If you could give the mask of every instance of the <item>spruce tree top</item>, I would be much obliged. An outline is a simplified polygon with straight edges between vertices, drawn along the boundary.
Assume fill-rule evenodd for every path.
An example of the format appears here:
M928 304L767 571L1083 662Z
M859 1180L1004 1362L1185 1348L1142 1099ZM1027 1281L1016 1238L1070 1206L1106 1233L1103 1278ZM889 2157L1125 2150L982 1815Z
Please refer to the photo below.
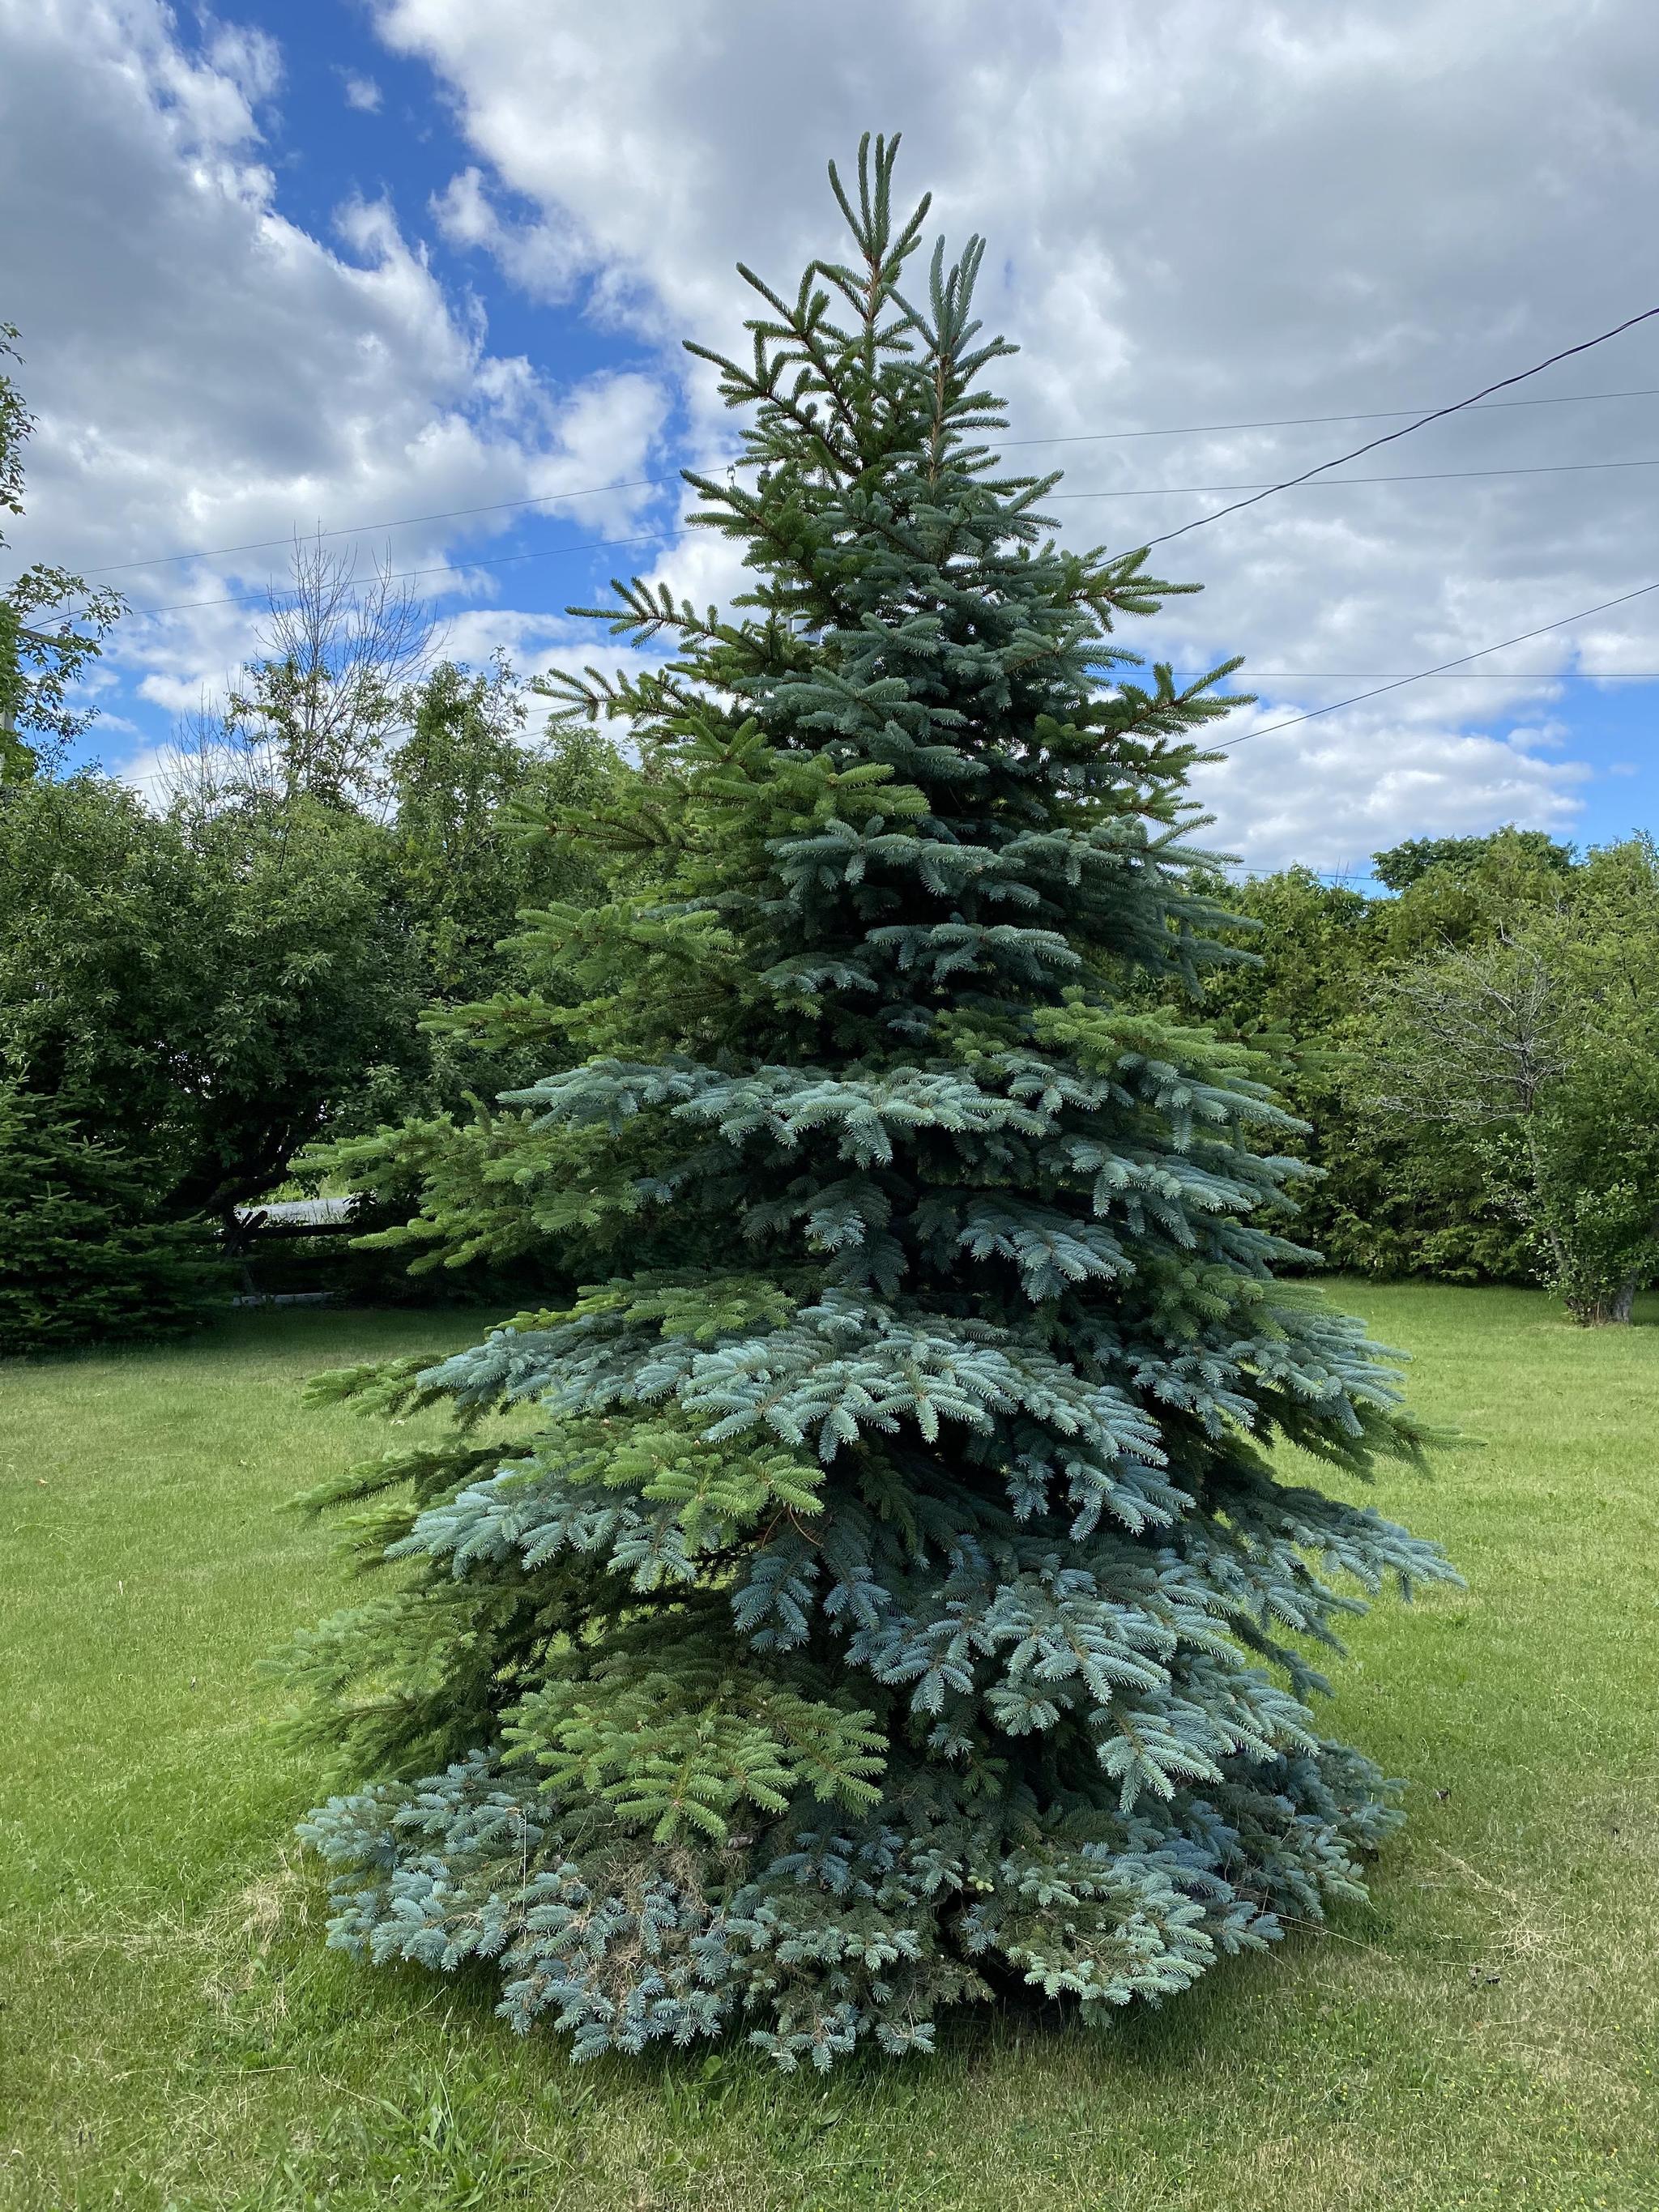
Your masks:
M751 365L688 345L718 367L727 405L747 411L743 458L724 482L687 473L707 504L691 520L735 540L756 580L729 622L635 582L615 586L621 609L580 609L639 646L668 637L679 657L644 679L552 678L568 715L623 717L649 764L697 803L696 819L653 824L685 850L702 830L704 860L669 881L722 927L718 994L696 945L701 1024L659 1034L755 1058L904 1060L947 1041L940 1020L1059 1004L1098 960L1163 969L1194 959L1214 909L1182 892L1173 841L1194 732L1228 708L1212 691L1234 661L1178 692L1162 666L1150 690L1118 677L1139 659L1109 642L1116 617L1152 612L1176 586L1146 576L1143 555L1066 554L1048 538L1039 503L1060 478L1006 476L982 435L1001 426L1001 402L979 387L983 372L1015 347L984 341L970 308L982 242L946 270L942 240L933 253L924 310L899 289L929 204L896 227L890 205L893 144L864 143L856 208L830 174L859 258L810 265L791 304L743 268L769 311L750 321Z
M1212 908L1189 887L1184 780L1231 663L1191 687L1132 682L1112 626L1178 588L1146 577L1143 557L1061 551L1038 511L1054 479L1006 476L988 441L1002 418L979 380L1004 353L971 314L981 246L932 258L924 303L906 289L927 208L894 221L891 143L864 144L855 201L830 173L855 254L810 266L793 301L744 271L762 301L749 364L708 354L749 424L732 480L690 479L755 577L728 620L629 583L607 619L635 646L668 638L675 657L644 676L558 679L562 713L626 722L645 770L632 803L583 833L642 857L647 885L597 913L551 912L536 927L580 1002L557 1018L586 1060L509 1100L525 1114L513 1188L595 1278L572 1310L520 1318L458 1358L374 1377L380 1402L447 1397L470 1425L510 1414L499 1435L378 1463L330 1497L386 1497L361 1546L414 1564L398 1595L325 1623L296 1661L354 1774L390 1778L313 1815L305 1832L342 1868L333 1940L381 1957L503 1956L514 2023L551 2011L583 2051L716 2032L736 2014L782 2063L828 2059L872 2031L890 2051L928 2045L934 2010L1010 1972L1093 2013L1184 1988L1222 1951L1271 1940L1283 1909L1316 1914L1394 1818L1373 1769L1312 1730L1306 1645L1350 1608L1315 1564L1377 1584L1447 1571L1436 1552L1370 1512L1280 1480L1267 1454L1288 1441L1348 1473L1417 1444L1382 1354L1309 1293L1275 1284L1294 1164L1270 1149L1287 1123L1246 1052L1143 1011L1135 981L1218 957Z

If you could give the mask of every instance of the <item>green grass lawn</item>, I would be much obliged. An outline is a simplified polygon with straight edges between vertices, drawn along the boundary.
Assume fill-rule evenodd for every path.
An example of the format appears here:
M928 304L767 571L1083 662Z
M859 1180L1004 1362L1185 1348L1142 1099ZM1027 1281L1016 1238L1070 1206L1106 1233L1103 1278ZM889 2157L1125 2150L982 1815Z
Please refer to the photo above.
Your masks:
M1372 1905L1210 1976L1193 1995L1095 2037L1041 2013L962 2018L933 2060L860 2059L822 2079L782 2079L744 2050L575 2069L550 2035L520 2042L491 2016L490 1984L362 1969L322 1949L322 1887L289 1840L309 1778L273 1739L259 1658L337 1600L326 1534L281 1510L285 1498L374 1441L349 1413L302 1410L296 1383L318 1366L465 1340L468 1317L304 1313L242 1317L186 1348L0 1368L0 2205L8 2208L1059 2208L1359 2212L1359 2208L1659 2208L1659 1327L1582 1334L1531 1294L1369 1288L1347 1294L1386 1339L1412 1350L1416 1402L1485 1441L1441 1457L1431 1478L1389 1474L1377 1502L1450 1547L1470 1586L1359 1623L1331 1723L1409 1780L1410 1826L1377 1870Z

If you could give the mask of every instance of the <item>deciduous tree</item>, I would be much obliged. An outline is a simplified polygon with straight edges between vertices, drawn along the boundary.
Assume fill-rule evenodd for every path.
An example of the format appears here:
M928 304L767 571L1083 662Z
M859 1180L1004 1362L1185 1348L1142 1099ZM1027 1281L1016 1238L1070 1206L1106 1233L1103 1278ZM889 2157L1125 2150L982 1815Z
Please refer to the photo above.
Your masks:
M101 653L103 640L125 608L120 594L109 589L89 590L83 579L56 565L34 563L23 570L0 592L0 784L22 780L59 762L70 742L94 720L94 708L72 704L74 685ZM24 483L22 451L35 423L14 380L0 367L0 512L22 514ZM17 359L15 326L0 323L0 362Z
M1594 854L1586 866L1560 877L1555 899L1518 910L1490 937L1423 955L1379 980L1358 1078L1380 1109L1413 1130L1447 1124L1478 1140L1492 1196L1525 1225L1543 1279L1561 1294L1576 1319L1587 1323L1629 1321L1637 1291L1659 1273L1659 867L1650 842L1638 839Z

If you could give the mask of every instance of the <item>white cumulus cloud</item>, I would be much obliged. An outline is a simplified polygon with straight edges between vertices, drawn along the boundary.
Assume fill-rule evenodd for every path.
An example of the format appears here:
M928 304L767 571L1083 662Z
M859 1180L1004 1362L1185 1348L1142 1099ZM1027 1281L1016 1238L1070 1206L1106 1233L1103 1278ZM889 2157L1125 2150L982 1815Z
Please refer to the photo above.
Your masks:
M10 532L19 555L110 574L140 605L215 602L118 629L112 653L151 702L181 712L246 652L257 610L219 604L282 575L290 533L582 491L562 512L586 528L618 532L635 525L645 492L592 493L591 488L647 475L668 396L654 375L600 372L560 389L524 358L491 353L477 315L449 298L386 204L365 198L342 208L332 235L317 237L283 216L262 152L261 105L281 92L281 57L264 33L209 24L194 50L158 0L0 0L0 198L7 210L5 315L21 330L22 386L40 421L28 455L28 516ZM385 549L397 568L449 569L501 517L483 514L366 536L362 557ZM155 562L161 551L246 547L210 561ZM476 598L500 592L493 572L476 570L468 586Z
M1537 0L1521 14L1491 0L1303 0L1270 9L1180 0L1152 14L1041 0L1012 11L999 0L842 0L834 11L732 0L550 9L536 0L374 0L385 42L437 72L474 156L443 197L441 221L528 291L582 298L590 314L661 342L665 370L679 334L740 343L737 257L788 283L806 252L836 243L822 169L872 126L905 131L904 189L934 188L937 222L990 239L981 307L1024 349L1006 375L1016 436L1087 441L1030 449L1034 465L1065 465L1069 495L1054 510L1072 541L1132 544L1225 501L1176 488L1273 481L1395 425L1342 421L1265 428L1184 428L1441 404L1614 323L1649 300L1650 212L1659 177L1659 46L1644 0ZM1310 488L1182 538L1156 558L1208 589L1144 629L1188 667L1239 650L1265 671L1257 721L1278 720L1365 685L1288 681L1300 672L1405 672L1516 635L1659 576L1653 471L1583 464L1659 459L1651 397L1482 411L1385 448L1348 476L1498 471L1449 480ZM1583 774L1496 724L1529 729L1549 693L1524 683L1407 691L1241 747L1201 784L1224 840L1263 866L1289 853L1335 868L1403 834L1519 820L1571 830ZM1576 665L1659 667L1659 594L1607 629L1557 631L1489 665L1546 673ZM1659 337L1651 324L1510 397L1659 387ZM712 550L674 548L664 573L724 589L731 574ZM713 444L727 433L700 369L688 384L695 432ZM1106 441L1101 431L1183 431Z

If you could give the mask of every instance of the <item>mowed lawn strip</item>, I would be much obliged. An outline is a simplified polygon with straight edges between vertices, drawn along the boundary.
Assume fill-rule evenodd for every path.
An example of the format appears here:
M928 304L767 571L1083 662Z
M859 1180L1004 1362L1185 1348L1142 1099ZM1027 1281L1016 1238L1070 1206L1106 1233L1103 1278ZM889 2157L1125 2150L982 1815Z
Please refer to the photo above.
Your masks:
M362 1969L322 1950L323 1885L290 1842L310 1778L269 1732L278 1696L257 1662L345 1594L326 1534L282 1509L292 1492L389 1440L347 1411L303 1409L297 1385L319 1367L468 1340L476 1316L313 1312L243 1316L180 1348L0 1367L0 2204L10 2208L1659 2208L1659 1327L1583 1333L1526 1292L1335 1285L1385 1340L1410 1350L1415 1402L1481 1442L1441 1455L1429 1479L1389 1471L1371 1493L1381 1508L1447 1543L1471 1584L1356 1623L1333 1727L1409 1780L1410 1827L1375 1873L1372 1905L1212 1975L1194 1995L1094 2035L1032 2011L960 2018L932 2061L857 2063L786 2081L741 2047L574 2069L551 2034L521 2042L492 2018L490 1981Z

